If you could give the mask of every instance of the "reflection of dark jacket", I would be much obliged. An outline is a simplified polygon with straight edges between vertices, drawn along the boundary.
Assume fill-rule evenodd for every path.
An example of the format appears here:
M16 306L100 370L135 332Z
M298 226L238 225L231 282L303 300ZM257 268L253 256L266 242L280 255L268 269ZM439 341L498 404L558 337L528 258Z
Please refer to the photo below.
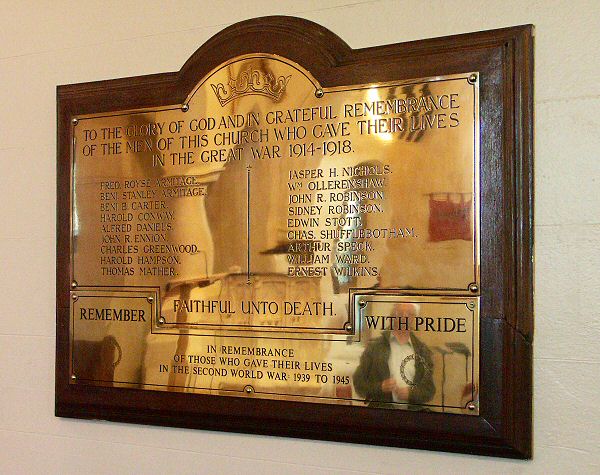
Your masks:
M368 344L361 356L359 365L353 376L353 381L356 392L368 402L370 406L384 406L393 402L393 396L391 392L387 393L382 390L381 385L383 381L390 378L389 361L391 351L390 344L391 332L385 332L382 336ZM414 380L416 384L409 389L409 396L408 403L410 409L420 409L412 406L423 404L432 399L435 393L435 388L432 377L432 354L428 347L411 332L410 337L412 346L417 357L415 364L415 375Z

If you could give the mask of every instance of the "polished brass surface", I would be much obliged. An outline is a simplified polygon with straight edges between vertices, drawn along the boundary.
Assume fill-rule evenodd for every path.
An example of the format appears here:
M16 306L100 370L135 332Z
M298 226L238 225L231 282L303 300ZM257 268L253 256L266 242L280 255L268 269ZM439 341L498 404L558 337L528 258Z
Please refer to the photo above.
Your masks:
M353 404L357 404L356 397L367 397L367 388L372 389L374 382L379 382L382 359L375 356L391 347L397 341L412 341L412 348L405 359L420 362L424 370L421 374L415 373L421 380L411 380L401 371L397 383L401 386L408 386L411 390L408 407L398 402L392 404L385 400L385 394L380 393L368 405L378 407L391 407L459 413L477 414L479 367L478 349L479 345L479 297L424 295L415 295L396 290L370 291L367 295L358 290L351 293L360 328L360 342L356 345L362 349L359 364L353 374ZM386 358L387 366L383 369L393 374L393 358Z
M273 55L247 55L221 65L199 83L183 104L164 108L79 116L72 123L72 295L71 351L73 384L97 384L226 395L477 414L466 405L477 400L479 312L479 135L478 74L468 73L398 82L324 88L301 66ZM388 391L390 383L375 394L364 389L378 371L366 377L361 356L395 347L396 341L406 354L400 374L389 360L385 365L401 389ZM403 332L385 325L405 318L416 325Z

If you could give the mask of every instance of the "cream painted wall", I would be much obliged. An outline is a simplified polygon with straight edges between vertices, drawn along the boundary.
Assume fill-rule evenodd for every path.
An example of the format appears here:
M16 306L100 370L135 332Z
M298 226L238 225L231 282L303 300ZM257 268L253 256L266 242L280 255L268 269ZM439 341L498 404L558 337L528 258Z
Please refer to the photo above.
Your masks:
M600 117L595 108L600 106L600 1L500 0L379 1L339 0L168 2L153 1L28 1L0 0L0 252L2 297L0 304L0 473L248 473L258 474L439 473L600 473L600 194ZM308 18L334 31L355 48L526 23L536 24L536 214L535 459L530 462L302 440L63 419L53 417L54 325L56 85L177 70L199 45L224 27L239 20L271 14L286 14Z

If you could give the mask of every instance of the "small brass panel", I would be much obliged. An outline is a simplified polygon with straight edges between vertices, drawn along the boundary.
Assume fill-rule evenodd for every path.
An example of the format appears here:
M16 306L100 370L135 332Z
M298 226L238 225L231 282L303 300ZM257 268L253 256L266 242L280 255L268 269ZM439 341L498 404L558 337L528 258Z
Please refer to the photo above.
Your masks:
M72 302L71 353L74 384L93 384L339 404L352 404L477 414L479 306L479 86L477 73L323 89L306 69L282 57L258 54L238 57L218 67L198 84L184 103L162 108L78 116L72 122ZM391 371L401 389L389 400L367 389L363 357L377 344L394 348L394 332L366 318L378 315L388 323L409 310L414 321L426 320L400 336L402 351L416 350L402 358L404 372ZM96 315L144 311L144 322L88 321L86 309ZM95 352L104 356L88 363L83 354Z
M396 291L364 293L353 294L355 312L359 314L361 333L360 346L364 348L352 378L354 394L365 398L371 407L391 407L456 413L479 414L478 382L479 378L479 297L469 297L398 295Z
M132 288L96 289L80 288L71 292L71 319L70 323L71 341L71 384L80 383L107 385L112 385L120 380L131 381L131 377L141 366L145 341L150 331L151 322L157 318L156 301L159 290Z

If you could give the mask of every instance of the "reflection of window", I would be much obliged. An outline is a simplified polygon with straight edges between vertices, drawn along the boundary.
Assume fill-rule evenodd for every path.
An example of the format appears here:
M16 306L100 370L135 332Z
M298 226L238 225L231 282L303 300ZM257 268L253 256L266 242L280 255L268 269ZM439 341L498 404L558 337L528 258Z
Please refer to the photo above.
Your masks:
M430 210L429 225L429 240L435 242L458 239L461 240L471 240L471 221L472 197L470 193L438 193L429 195L429 206Z

